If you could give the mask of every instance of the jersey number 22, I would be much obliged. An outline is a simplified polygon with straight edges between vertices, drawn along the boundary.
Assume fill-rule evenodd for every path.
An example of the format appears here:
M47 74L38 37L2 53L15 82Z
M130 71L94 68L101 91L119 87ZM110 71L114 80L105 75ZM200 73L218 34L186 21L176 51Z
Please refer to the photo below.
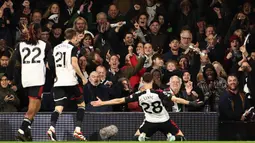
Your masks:
M42 53L40 48L39 47L35 47L31 49L27 47L26 46L23 50L22 48L22 53L25 53L25 55L22 60L23 60L23 64L28 64L32 63L32 64L36 63L40 63L42 61L36 59L42 54L40 53ZM31 56L31 54L32 53L33 53L32 56L33 54L34 55L31 60L31 61L26 59L30 56Z

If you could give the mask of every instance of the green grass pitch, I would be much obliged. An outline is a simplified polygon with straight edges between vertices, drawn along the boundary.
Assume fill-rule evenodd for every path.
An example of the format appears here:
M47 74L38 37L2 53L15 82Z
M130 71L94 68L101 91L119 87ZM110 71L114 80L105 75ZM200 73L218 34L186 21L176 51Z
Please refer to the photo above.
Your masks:
M173 143L255 143L255 141L193 141L177 142L177 141ZM110 142L106 141L102 142L92 141L83 142L77 141L59 141L55 143L72 143L70 142L75 143L137 143L134 141L108 141ZM168 143L170 142L162 141L147 141L144 143ZM9 141L4 141L0 142L1 143L19 143L21 142ZM30 142L33 143L46 143L44 142Z

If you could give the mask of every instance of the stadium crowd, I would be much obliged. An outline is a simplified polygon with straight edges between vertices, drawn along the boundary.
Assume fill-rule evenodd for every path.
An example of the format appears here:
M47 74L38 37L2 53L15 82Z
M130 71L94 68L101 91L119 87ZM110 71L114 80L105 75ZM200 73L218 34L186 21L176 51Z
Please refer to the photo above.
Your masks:
M166 110L170 112L220 112L220 120L231 120L236 121L245 120L243 114L251 107L255 105L255 42L254 38L255 30L255 2L251 0L133 0L28 0L21 1L0 0L0 86L0 112L8 112L27 111L28 101L27 94L21 83L21 67L17 61L13 75L7 72L8 66L17 43L23 40L26 35L26 30L30 23L39 23L41 27L41 34L36 36L51 45L52 49L65 40L64 33L65 29L72 28L82 37L81 42L75 45L78 49L78 63L83 74L89 81L83 87L82 80L78 79L83 90L86 112L138 112L142 111L137 102L112 106L94 107L89 103L98 97L103 100L125 97L139 90L143 90L143 85L139 82L145 71L153 74L153 89L160 90L190 101L200 100L206 103L201 107L194 107L173 103L171 107ZM46 81L43 91L41 111L54 111L54 104L52 90L54 79L54 73L47 68ZM66 102L65 110L70 111L78 110L74 102Z

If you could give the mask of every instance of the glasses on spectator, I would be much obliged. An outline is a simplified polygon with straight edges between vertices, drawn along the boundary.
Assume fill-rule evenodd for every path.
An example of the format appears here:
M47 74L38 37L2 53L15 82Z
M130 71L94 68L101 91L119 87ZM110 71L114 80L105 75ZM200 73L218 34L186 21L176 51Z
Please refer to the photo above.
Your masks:
M189 37L181 37L182 39L187 40L191 40L191 38Z

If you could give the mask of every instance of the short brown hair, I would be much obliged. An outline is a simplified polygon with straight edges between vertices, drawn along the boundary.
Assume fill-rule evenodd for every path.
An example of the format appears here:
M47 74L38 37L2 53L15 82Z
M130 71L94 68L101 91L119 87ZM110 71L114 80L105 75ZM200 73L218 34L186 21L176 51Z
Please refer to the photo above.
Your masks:
M69 28L65 30L65 39L70 40L75 36L76 36L76 30L72 28Z
M144 73L144 74L142 78L145 83L149 83L152 82L153 78L152 74L148 72Z

